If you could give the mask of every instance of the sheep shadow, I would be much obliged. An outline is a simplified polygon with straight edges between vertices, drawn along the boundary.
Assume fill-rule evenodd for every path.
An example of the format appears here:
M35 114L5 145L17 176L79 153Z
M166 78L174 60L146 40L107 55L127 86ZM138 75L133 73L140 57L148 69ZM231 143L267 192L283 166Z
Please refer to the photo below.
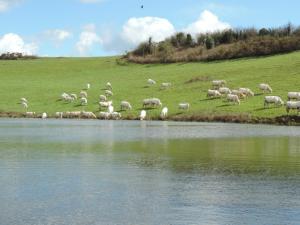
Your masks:
M265 94L263 93L258 93L253 96L261 96Z
M231 104L224 104L222 105L217 106L215 107L220 108L232 106Z
M199 100L200 102L209 101L216 100L220 98L205 98L207 99L203 99Z

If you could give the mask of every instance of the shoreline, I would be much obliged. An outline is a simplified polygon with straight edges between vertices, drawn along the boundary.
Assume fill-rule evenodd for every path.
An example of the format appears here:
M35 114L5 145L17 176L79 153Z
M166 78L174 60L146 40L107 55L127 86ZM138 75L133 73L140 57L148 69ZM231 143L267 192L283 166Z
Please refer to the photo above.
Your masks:
M230 114L219 114L221 115L213 114L193 114L191 115L176 115L170 116L165 119L161 119L160 117L150 117L145 120L152 121L165 121L188 122L213 122L245 124L266 124L270 125L291 126L300 126L300 116L296 115L284 115L276 117L254 117L249 114L236 114L238 115ZM26 114L18 112L0 112L0 118L23 118L40 119L42 115L38 114L35 116L26 116ZM80 116L78 117L68 117L58 118L51 115L46 118L51 119L77 119L100 120L105 120L98 117L96 118L88 118ZM119 120L129 120L135 121L140 119L137 117L129 116L124 116Z

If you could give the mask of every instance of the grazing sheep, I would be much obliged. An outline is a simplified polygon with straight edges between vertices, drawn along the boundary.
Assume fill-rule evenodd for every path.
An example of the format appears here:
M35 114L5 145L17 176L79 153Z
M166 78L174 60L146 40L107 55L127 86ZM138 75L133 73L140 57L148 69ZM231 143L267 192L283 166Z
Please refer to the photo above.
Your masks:
M28 104L25 102L21 102L21 104L26 111L28 108Z
M45 119L47 118L47 113L45 112L43 114L42 112L42 117L40 118Z
M226 95L231 94L231 90L229 88L225 87L221 87L220 89L219 87L219 93L223 95Z
M21 103L24 102L28 104L28 102L26 98L22 97L20 100Z
M156 98L152 98L150 99L144 99L143 102L143 108L150 107L161 107L162 105L161 101L159 100L161 99Z
M288 101L293 100L300 100L300 92L288 92Z
M160 87L160 89L166 89L170 87L171 87L171 83L162 83Z
M106 102L107 101L107 97L104 95L100 95L99 98L100 102Z
M80 99L80 101L82 106L89 104L88 103L88 102L87 98L83 97Z
M240 98L238 99L242 99L246 98L246 95L241 92L238 90L232 90L232 93L230 93L236 95Z
M31 118L35 116L37 114L34 112L26 112L25 116L26 114L26 117L30 117Z
M87 92L85 91L81 91L79 95L80 95L81 98L87 98L88 96Z
M110 118L110 113L108 112L100 112L99 115L100 120L101 119L105 119L106 120Z
M62 119L63 117L63 112L56 112L55 115L56 118L58 118Z
M83 118L92 119L96 119L97 118L95 114L92 112L87 112L83 111L82 110L81 115Z
M107 82L106 87L107 90L112 90L112 86L110 82Z
M147 82L148 86L151 86L156 84L156 82L154 80L150 79L149 78Z
M190 108L190 104L188 103L180 103L178 106L179 109L182 110L188 110Z
M284 105L284 103L282 99L280 97L276 96L265 96L264 101L264 107L266 107L270 104L275 104L276 106L280 106Z
M61 96L61 100L66 100L66 99L69 95L66 93L62 93Z
M288 114L290 111L291 110L297 110L297 115L300 111L300 101L288 101L286 104L286 110Z
M208 98L212 97L217 98L222 96L220 92L217 90L208 90L207 95Z
M86 89L89 90L91 86L88 82L86 85Z
M68 118L79 118L81 114L81 112L79 111L74 111L70 112L67 112L65 113Z
M166 107L164 107L161 112L160 117L163 119L167 117L168 113L168 108Z
M121 104L121 110L132 110L132 107L130 103L126 101L122 101Z
M114 112L110 114L110 115L113 120L117 120L121 119L121 113L117 112Z
M74 100L74 98L69 95L67 95L64 100L67 102L73 102Z
M105 94L107 97L113 96L113 92L109 90L107 90L106 89Z
M241 105L240 104L240 100L238 95L230 94L228 94L227 97L227 101L232 102L235 104Z
M239 88L239 92L243 94L248 97L249 96L254 96L254 92L250 91L252 90L248 88Z
M70 97L74 100L72 101L77 100L77 95L73 93L69 95L71 96Z
M140 117L139 115L140 120L144 120L146 117L146 111L144 110L143 109L140 113Z
M212 87L215 89L220 89L218 88L222 87L226 85L226 81L224 80L213 80L212 83Z
M114 111L114 108L111 104L108 108L108 111L111 115Z
M99 102L99 107L102 108L109 108L107 107L112 106L112 101L107 101L109 102Z
M259 83L259 88L262 92L263 90L263 93L267 92L272 93L272 89L269 84L261 83L260 85Z

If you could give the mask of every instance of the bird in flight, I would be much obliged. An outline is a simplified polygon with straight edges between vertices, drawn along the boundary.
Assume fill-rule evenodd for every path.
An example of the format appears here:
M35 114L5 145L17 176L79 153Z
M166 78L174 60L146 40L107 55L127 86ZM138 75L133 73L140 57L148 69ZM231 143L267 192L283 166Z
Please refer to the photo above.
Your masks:
M144 7L142 4L141 6L142 10Z

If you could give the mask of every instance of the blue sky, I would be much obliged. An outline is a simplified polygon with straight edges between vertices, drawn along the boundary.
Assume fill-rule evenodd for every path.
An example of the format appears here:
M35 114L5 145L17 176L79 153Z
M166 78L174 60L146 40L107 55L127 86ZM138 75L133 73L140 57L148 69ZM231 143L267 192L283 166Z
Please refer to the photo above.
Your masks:
M9 51L21 51L40 55L55 56L97 56L118 54L130 49L149 36L153 36L158 41L177 31L186 31L198 33L218 29L224 29L230 27L250 27L254 26L258 28L279 26L291 22L296 25L300 25L300 14L298 10L300 6L300 1L292 0L280 1L262 0L228 0L224 1L218 0L213 1L191 0L64 0L0 0L0 52ZM142 10L140 5L145 5Z

